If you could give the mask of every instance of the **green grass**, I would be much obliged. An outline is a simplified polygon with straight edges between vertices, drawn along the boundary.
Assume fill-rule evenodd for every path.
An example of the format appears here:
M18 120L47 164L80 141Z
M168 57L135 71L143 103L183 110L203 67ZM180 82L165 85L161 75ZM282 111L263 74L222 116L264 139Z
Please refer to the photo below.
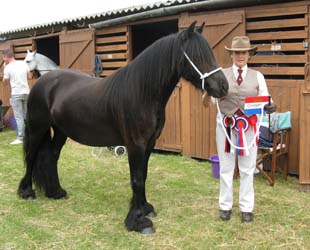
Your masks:
M127 158L114 156L109 150L104 149L101 156L97 157L91 154L91 148L69 141L64 147L59 164L59 174L62 185L69 194L69 200L49 200L39 193L35 201L24 201L17 197L16 190L24 171L22 159L22 145L8 145L15 137L14 132L6 130L0 134L0 249L19 249L23 250L46 249L68 250L111 249L115 250L130 249L150 249L163 250L186 249L280 249L310 249L310 194L298 192L298 179L290 176L286 182L277 176L275 188L269 187L261 176L255 176L256 205L255 210L255 222L246 224L241 223L238 208L238 180L235 181L233 214L231 221L221 222L218 217L218 199L219 185L218 180L212 177L210 164L176 155L153 153L150 159L147 186L148 200L154 205L158 215L153 221L156 233L152 235L143 235L125 230L123 221L127 214L131 193Z

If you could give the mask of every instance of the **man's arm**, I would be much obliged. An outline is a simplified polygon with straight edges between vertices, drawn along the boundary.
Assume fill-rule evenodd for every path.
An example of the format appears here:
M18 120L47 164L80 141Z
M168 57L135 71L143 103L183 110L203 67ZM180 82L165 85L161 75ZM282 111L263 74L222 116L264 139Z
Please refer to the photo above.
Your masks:
M9 79L7 79L3 77L3 81L2 79L4 86L10 83Z
M6 68L5 66L6 66L5 62L4 65L3 77L2 81L5 87L7 84L10 84L10 80L8 79L10 79L9 74L9 73Z

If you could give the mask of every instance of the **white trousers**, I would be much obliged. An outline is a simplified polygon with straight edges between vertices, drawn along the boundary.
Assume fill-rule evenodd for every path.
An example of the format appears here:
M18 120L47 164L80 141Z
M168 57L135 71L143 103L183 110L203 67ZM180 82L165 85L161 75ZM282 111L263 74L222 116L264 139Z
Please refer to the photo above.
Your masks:
M235 163L235 158L237 153L236 149L232 148L234 153L225 153L225 133L220 123L220 117L218 113L217 118L216 134L217 150L220 162L220 183L219 206L221 210L231 210L233 205L233 179ZM239 208L241 212L253 212L254 206L254 188L253 183L254 173L256 164L257 150L257 146L255 142L254 144L249 150L249 155L238 156L238 162L240 177L239 202ZM248 146L253 139L254 135L254 129L250 126L245 133L245 136ZM234 131L231 134L231 139L236 146L236 141L237 135Z

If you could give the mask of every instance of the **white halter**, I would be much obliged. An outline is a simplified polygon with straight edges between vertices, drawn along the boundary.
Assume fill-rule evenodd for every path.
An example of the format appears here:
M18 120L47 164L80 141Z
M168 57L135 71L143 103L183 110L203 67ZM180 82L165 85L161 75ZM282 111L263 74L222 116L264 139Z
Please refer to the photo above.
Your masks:
M205 90L204 86L204 82L205 78L206 78L215 73L218 71L222 70L222 67L217 68L213 70L210 72L209 72L202 74L198 68L196 66L191 60L185 51L183 51L184 54L186 58L190 63L192 66L200 76L200 78L202 81L202 90Z

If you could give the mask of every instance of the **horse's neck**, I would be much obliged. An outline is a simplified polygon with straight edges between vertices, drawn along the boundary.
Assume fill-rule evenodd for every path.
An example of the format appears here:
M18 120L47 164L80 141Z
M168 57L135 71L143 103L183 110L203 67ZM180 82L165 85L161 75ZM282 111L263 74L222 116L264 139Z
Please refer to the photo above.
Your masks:
M169 98L180 79L180 75L179 75L176 67L177 63L176 63L171 59L173 58L172 53L172 49L168 51L166 52L168 53L163 53L162 52L160 61L163 62L158 64L157 66L158 74L161 75L159 82L160 82L161 86L160 85L161 90L160 97L163 101L163 103L167 103ZM154 67L154 71L156 71L156 67ZM168 65L164 62L169 62ZM167 71L167 66L170 70ZM160 57L159 53L157 56Z
M147 74L149 76L153 74L154 78L150 79L151 82L144 81L149 86L150 82L153 84L153 88L151 92L151 96L154 96L154 92L158 93L158 98L162 98L162 103L166 103L172 93L180 78L178 74L176 66L179 63L173 62L173 57L175 61L173 54L173 42L171 42L169 46L167 43L167 47L160 46L154 49L159 53L155 53L151 51L142 55L144 58L139 61L134 68L143 69L143 68L148 70ZM171 70L167 70L168 67Z
M40 73L42 75L47 73L52 70L55 70L59 68L53 61L46 57L39 55L40 57L38 61L37 62L37 69Z

